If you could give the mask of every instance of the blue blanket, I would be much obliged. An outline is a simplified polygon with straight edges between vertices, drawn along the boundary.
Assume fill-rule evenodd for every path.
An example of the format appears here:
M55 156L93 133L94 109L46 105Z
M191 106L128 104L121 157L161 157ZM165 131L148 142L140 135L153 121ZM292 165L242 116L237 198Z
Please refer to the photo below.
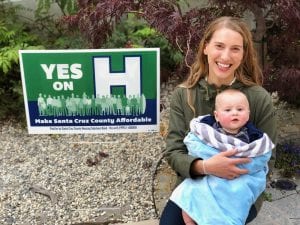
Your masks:
M274 146L270 140L264 136L263 141L257 140L255 147L262 141L263 146L266 141L270 143L268 151L263 151L257 156L250 158L252 159L251 163L238 165L241 168L245 168L249 170L249 173L232 180L223 179L212 175L208 175L202 178L194 179L188 178L183 181L173 192L170 199L180 207L199 225L244 225L247 217L249 213L249 209L259 196L264 190L266 185L266 175L268 171L267 163L271 156L271 150ZM202 140L200 140L195 129L193 129L186 137L184 141L191 155L205 159L211 158L214 155L220 153L219 150L209 145ZM191 127L196 124L191 123ZM240 144L245 145L245 143Z

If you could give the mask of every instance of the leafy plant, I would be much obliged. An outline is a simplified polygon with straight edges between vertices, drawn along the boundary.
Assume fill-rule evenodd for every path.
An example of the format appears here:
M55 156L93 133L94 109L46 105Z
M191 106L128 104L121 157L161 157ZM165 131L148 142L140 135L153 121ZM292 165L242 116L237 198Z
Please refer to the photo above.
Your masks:
M286 177L290 177L297 174L300 175L300 146L295 143L291 141L288 141L277 145L275 167L281 169L281 174Z
M34 36L29 35L28 33L24 32L22 27L20 26L12 26L2 21L0 21L0 40L1 38L0 47L0 68L4 74L7 74L12 67L18 63L18 51L21 49L35 49L44 48L41 46L37 46L29 45L35 41L36 41L36 37Z
M272 202L273 201L272 194L273 193L269 193L265 191L262 193L262 194L264 201Z
M77 0L36 0L37 4L37 8L35 11L35 16L34 20L31 25L31 33L36 33L39 38L39 40L43 40L43 43L47 49L54 49L83 48L89 47L85 40L83 40L83 36L79 34L78 30L69 30L65 29L65 25L60 19L61 15L65 16L70 15L76 13L78 9L77 4ZM57 6L60 12L55 11L51 11L51 7L55 7L53 6Z

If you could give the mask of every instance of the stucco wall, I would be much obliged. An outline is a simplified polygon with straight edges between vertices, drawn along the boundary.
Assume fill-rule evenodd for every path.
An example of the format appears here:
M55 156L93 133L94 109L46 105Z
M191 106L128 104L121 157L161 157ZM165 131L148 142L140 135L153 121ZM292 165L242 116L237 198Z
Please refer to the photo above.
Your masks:
M37 0L7 0L7 2L12 2L13 4L20 5L24 8L18 12L22 15L23 17L24 15L24 19L26 19L30 20L34 19L34 13L37 7ZM57 4L52 4L51 8L50 9L50 14L56 15L59 16L61 15L61 12Z

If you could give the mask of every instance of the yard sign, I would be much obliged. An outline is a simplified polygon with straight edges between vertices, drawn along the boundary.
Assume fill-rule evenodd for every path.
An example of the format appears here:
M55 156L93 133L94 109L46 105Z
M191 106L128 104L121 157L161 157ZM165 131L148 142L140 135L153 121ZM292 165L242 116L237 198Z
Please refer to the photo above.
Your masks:
M69 50L20 50L19 54L28 131L31 134L86 133L117 133L140 132L158 132L159 114L159 73L160 69L159 48L131 49Z

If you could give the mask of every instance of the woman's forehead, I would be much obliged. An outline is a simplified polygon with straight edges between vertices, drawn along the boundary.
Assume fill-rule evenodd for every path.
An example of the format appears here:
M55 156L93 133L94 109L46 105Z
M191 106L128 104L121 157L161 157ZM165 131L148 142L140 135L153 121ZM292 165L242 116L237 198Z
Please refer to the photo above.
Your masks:
M210 41L211 42L215 42L224 43L228 44L233 45L243 46L243 38L241 34L231 29L223 27L218 29L214 32Z

